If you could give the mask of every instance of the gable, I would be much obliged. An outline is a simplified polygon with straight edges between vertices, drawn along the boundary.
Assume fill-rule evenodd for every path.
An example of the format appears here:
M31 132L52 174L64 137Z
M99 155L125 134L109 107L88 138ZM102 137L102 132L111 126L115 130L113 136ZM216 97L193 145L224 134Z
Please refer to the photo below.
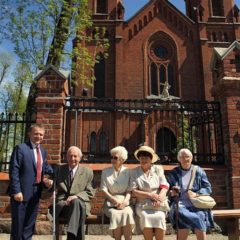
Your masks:
M211 58L210 65L211 70L213 70L215 67L217 60L221 60L222 61L231 53L236 49L240 51L240 43L238 41L234 41L229 47L223 48L213 48L213 53Z
M180 35L185 38L193 39L193 30L195 23L181 12L173 5L169 2L160 0L158 1L151 1L138 11L134 16L124 23L126 31L128 31L128 40L130 40L134 37L145 28L147 28L150 24L155 18L159 19L162 22L168 27L169 27L170 31L176 32Z

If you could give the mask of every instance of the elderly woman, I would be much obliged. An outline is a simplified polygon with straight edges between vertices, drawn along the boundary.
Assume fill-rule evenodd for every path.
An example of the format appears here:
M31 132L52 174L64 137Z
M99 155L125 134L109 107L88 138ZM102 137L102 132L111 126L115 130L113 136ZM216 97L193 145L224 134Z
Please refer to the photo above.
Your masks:
M172 170L169 175L168 180L171 190L171 194L173 198L179 197L179 201L172 201L170 213L170 220L174 227L177 228L178 239L185 240L188 238L190 228L194 231L198 240L206 240L206 233L207 229L214 226L212 215L209 209L201 209L194 207L190 200L190 198L196 197L200 194L210 195L212 191L211 189L211 185L204 170L198 166L192 188L192 190L188 190L189 183L190 183L193 166L192 162L193 156L190 150L186 149L181 149L178 153L177 158L180 164L180 166Z
M158 160L158 156L151 147L145 146L141 146L134 154L136 158L140 162L140 166L136 168L132 171L131 178L131 189L133 194L136 198L136 213L139 218L140 229L143 233L145 240L152 240L155 235L156 240L163 240L165 235L166 225L166 216L164 211L160 211L159 207L166 199L166 195L169 186L167 182L165 177L163 168L159 165L154 165L152 164Z
M122 234L126 240L132 239L132 230L135 225L133 210L129 205L129 201L131 196L128 190L130 179L130 170L122 164L127 160L128 156L128 152L125 148L121 146L117 146L110 151L112 167L103 170L101 178L101 189L105 195L106 199L104 206L104 214L110 218L110 224L109 228L112 232L112 236L117 240L121 240Z

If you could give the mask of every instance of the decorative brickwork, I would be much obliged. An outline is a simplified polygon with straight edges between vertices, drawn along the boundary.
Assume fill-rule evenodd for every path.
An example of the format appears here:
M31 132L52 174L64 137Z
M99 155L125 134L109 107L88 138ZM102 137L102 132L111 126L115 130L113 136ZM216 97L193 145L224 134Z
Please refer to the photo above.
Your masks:
M238 68L240 64L236 60L240 53L240 45L238 42L234 42L230 47L225 49L220 56L212 56L218 58L218 66L223 66L224 74L219 77L216 74L214 79L215 85L212 90L213 95L216 100L220 101L221 105L221 109L223 125L224 142L224 146L226 159L226 166L229 176L229 186L227 192L229 196L229 207L240 208L240 197L239 193L240 181L240 161L239 163L240 155L240 72ZM219 71L216 68L215 71Z
M35 79L37 82L37 94L36 103L37 113L36 122L44 125L46 131L45 134L43 145L48 151L48 159L49 163L54 164L61 162L61 154L62 146L65 134L65 129L63 129L64 123L64 110L65 100L68 94L68 75L62 73L64 72L59 71L52 66L48 66L45 70L38 75Z

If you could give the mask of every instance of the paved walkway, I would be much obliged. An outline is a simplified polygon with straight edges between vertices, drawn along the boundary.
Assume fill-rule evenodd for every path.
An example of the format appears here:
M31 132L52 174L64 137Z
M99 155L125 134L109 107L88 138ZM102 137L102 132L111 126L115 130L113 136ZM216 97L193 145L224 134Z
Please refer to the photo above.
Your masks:
M109 236L105 235L86 235L86 240L112 240L114 239ZM220 234L212 234L208 235L208 240L226 240L229 238L226 236L224 236ZM52 240L52 236L48 235L34 235L33 240ZM8 234L0 234L0 239L3 240L8 240L10 239L10 235ZM166 235L165 240L176 240L176 236L174 235ZM140 236L133 236L133 240L143 240L143 236L139 235ZM192 235L187 239L190 240L196 240L196 236ZM63 240L66 240L66 236L63 236Z

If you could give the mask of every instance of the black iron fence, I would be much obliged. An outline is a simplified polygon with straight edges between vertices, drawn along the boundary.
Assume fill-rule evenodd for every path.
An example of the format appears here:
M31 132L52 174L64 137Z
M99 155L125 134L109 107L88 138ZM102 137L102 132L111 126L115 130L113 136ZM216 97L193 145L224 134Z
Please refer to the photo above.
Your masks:
M1 112L0 117L0 171L8 171L9 163L10 156L15 145L19 144L25 141L26 137L26 131L29 126L33 123L35 122L33 114L23 113L24 114L14 113L10 113L6 114Z
M116 99L101 99L77 98L71 97L66 101L63 130L64 128L62 151L63 155L70 145L75 145L80 146L84 153L84 160L92 163L105 162L109 162L109 150L117 145L125 146L129 152L129 163L136 162L133 155L138 146L142 144L147 144L155 148L160 158L160 162L166 164L177 163L176 156L179 149L184 147L188 148L193 152L194 158L194 162L202 164L224 164L224 156L223 139L220 106L219 102L182 101L178 100L165 101L157 99L134 100ZM6 115L2 113L0 116L0 171L7 171L9 159L14 146L25 141L27 127L35 122L34 115L26 114L11 113Z
M195 101L186 101L174 100L164 101L160 99L128 100L124 99L106 99L84 98L76 98L72 97L67 100L65 108L65 130L66 134L63 138L64 145L62 151L64 153L69 145L74 145L81 146L87 162L105 162L109 161L109 150L116 145L123 145L129 150L129 162L135 162L133 155L134 150L141 144L148 144L156 149L162 163L169 164L177 162L176 156L179 149L184 147L188 148L193 152L194 158L194 162L206 164L220 164L224 163L224 150L220 106L219 102Z

